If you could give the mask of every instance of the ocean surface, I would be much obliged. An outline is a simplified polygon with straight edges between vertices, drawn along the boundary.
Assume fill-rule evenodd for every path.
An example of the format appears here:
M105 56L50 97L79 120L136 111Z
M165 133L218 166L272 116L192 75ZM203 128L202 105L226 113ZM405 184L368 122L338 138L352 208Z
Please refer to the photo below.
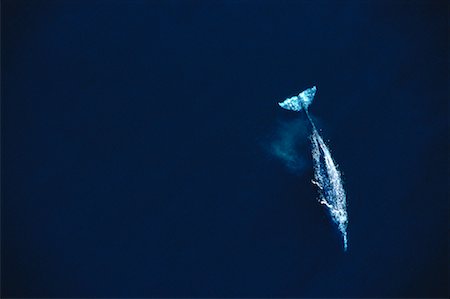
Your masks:
M447 1L230 1L136 1L5 0L1 2L1 129L1 297L10 297L384 297L448 297L448 191L449 9ZM318 188L311 182L313 171L305 115L281 109L277 103L316 84L318 92L309 110L342 173L348 206L348 251L343 250L341 236L324 206L318 203ZM280 151L292 160L280 159Z

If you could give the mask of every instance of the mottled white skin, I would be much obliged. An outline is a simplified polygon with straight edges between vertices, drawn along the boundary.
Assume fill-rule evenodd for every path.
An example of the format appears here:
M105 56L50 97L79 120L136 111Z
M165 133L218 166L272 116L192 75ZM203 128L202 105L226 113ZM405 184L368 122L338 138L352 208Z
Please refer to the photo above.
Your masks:
M344 246L344 250L347 250L347 231L348 219L346 207L346 195L343 186L340 172L332 158L328 148L315 128L313 128L313 132L310 138L312 145L312 153L314 164L314 175L315 181L312 182L319 187L319 202L327 207L330 213L332 220L337 224L338 228L342 235Z

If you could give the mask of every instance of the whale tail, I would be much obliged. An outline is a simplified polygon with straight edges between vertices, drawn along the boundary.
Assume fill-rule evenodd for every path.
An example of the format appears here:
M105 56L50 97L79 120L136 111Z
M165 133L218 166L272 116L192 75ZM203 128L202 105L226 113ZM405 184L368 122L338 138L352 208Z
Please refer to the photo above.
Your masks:
M296 111L300 111L303 109L307 109L308 107L312 102L314 98L315 94L317 90L316 86L311 87L313 88L309 88L300 93L298 96L294 96L290 98L288 98L279 104L279 106L287 110Z

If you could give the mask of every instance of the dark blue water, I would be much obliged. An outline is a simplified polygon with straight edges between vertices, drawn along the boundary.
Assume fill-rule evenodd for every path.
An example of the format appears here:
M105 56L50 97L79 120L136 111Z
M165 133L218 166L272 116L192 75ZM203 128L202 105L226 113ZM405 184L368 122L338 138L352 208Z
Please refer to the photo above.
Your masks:
M2 1L2 122L1 297L446 297L448 293L448 4L442 1L40 1ZM323 206L318 204L310 165L300 174L294 174L265 150L279 124L302 116L279 108L276 103L315 84L319 88L311 110L343 173L349 211L349 252L343 252L340 236Z

